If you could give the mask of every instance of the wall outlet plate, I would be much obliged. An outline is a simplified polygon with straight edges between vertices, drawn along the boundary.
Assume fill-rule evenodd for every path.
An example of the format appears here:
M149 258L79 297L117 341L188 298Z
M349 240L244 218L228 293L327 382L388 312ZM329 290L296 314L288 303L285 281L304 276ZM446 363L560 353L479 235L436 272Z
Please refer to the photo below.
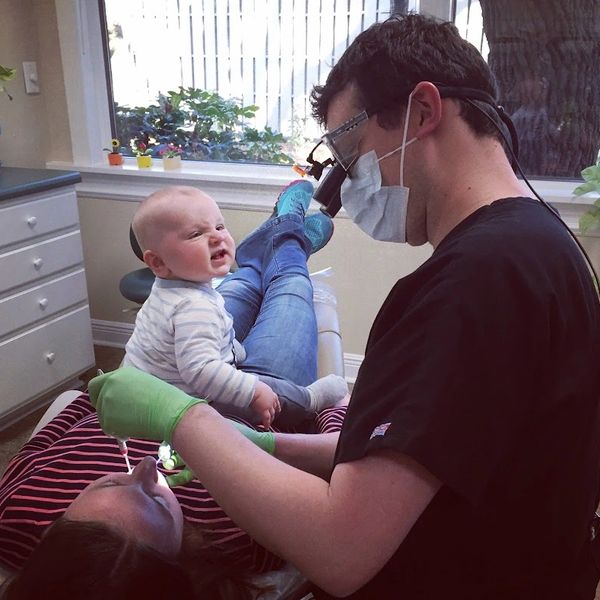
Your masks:
M23 62L23 71L26 93L29 94L36 94L40 92L36 62L32 61L33 62Z

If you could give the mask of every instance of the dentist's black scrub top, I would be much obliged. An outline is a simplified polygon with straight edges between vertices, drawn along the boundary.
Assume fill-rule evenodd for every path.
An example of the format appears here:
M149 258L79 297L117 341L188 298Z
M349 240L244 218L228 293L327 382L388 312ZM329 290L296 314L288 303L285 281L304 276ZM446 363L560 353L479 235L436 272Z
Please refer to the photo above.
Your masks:
M580 570L592 568L588 530L598 499L600 452L599 400L600 396L600 317L598 301L585 261L562 224L537 201L524 198L502 199L476 211L449 233L424 265L396 283L374 323L337 448L336 463L350 462L382 449L392 449L412 457L442 482L441 489L380 573L352 598L518 600L583 598L575 590L585 582Z

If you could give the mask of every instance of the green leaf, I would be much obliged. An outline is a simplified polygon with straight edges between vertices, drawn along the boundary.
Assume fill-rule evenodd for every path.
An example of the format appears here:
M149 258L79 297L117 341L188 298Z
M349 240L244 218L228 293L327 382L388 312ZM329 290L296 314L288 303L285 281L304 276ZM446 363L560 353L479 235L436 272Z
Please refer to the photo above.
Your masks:
M591 228L598 224L599 219L587 211L586 213L581 216L579 220L579 228L582 233L586 233Z
M16 69L14 68L10 68L0 65L0 81L8 81L12 79L13 79L16 73Z
M121 139L128 140L153 138L160 144L174 143L183 149L184 157L215 160L254 160L261 162L292 163L291 158L282 151L292 141L267 126L261 131L249 126L259 107L255 105L243 106L240 98L223 98L217 93L201 89L179 87L177 91L173 90L158 94L158 103L143 107L123 107L115 103L117 126Z
M600 167L596 166L597 165L593 165L581 170L581 174L584 180L591 181L595 180L600 182Z
M596 190L596 183L589 181L585 183L576 187L573 191L574 195L580 196Z

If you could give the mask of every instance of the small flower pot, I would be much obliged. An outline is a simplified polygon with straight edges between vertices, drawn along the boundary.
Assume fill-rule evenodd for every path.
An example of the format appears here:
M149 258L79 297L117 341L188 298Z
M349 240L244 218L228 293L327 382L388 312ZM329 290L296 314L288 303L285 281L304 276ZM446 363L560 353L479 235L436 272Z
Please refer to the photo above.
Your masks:
M123 164L124 160L123 156L119 153L112 153L112 152L107 155L108 157L108 161L111 166L118 166Z
M142 169L144 168L148 168L152 167L152 157L148 155L144 155L140 156L137 156L136 159L138 168Z
M163 166L164 170L176 170L181 168L182 164L181 156L177 156L173 157L163 157Z

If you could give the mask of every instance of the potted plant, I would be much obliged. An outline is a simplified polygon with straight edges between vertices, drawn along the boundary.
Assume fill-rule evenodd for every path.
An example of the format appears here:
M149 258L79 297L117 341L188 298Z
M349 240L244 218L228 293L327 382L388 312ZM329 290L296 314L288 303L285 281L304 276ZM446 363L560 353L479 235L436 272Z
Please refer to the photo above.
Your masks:
M16 69L12 68L5 67L0 64L0 83L3 82L12 80L15 76L16 72ZM12 102L12 97L9 93L7 89L2 85L0 85L0 93L4 91Z
M174 144L170 143L159 151L160 156L162 156L163 160L163 166L164 170L173 170L180 169L182 164L181 155L183 151L180 147L175 146Z
M136 138L131 140L130 145L136 157L138 168L150 168L152 165L152 156L153 148L150 144L150 139L148 144Z
M588 230L597 227L600 222L600 197L597 196L600 194L600 153L599 151L596 163L584 169L581 174L585 182L574 189L573 193L577 196L581 196L590 193L595 193L597 197L590 209L580 217L579 224L580 231L585 234Z
M16 69L12 68L5 67L0 64L0 93L5 92L11 102L13 98L8 91L2 84L3 82L12 80L15 76L16 72ZM2 166L2 162L0 160L0 166Z
M122 148L118 139L114 138L111 141L111 148L103 148L104 151L108 151L110 153L106 156L108 157L108 161L111 166L115 166L122 165L124 161L123 156L121 153Z

